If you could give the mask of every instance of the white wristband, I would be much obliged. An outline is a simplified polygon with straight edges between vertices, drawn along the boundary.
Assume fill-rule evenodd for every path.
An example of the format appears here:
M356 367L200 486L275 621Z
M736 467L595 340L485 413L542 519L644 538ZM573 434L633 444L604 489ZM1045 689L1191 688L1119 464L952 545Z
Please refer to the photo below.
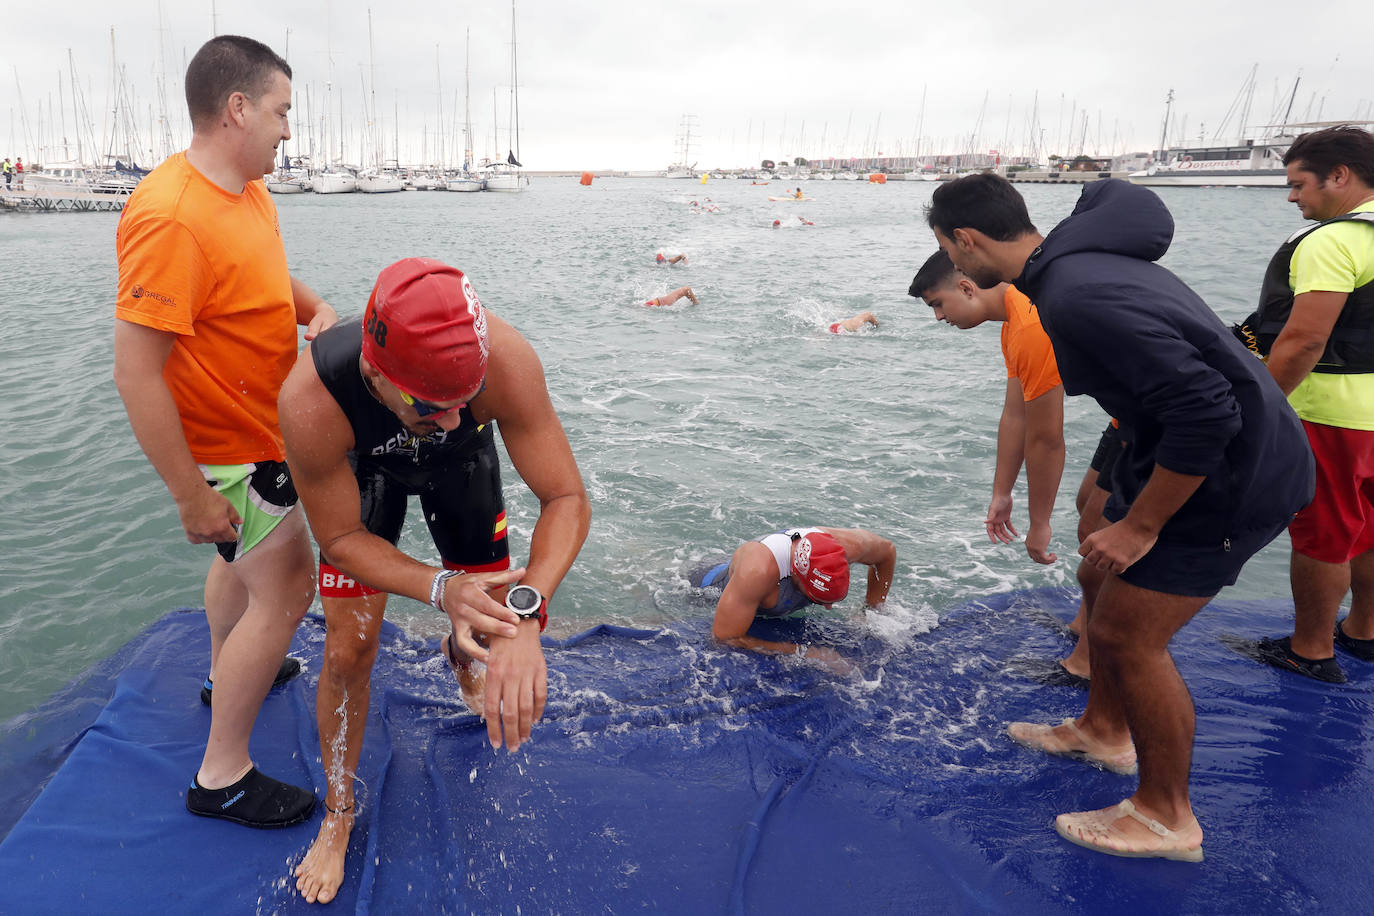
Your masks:
M436 573L432 581L429 600L431 605L441 612L445 610L443 604L444 587L447 580L462 574L460 571L444 569Z

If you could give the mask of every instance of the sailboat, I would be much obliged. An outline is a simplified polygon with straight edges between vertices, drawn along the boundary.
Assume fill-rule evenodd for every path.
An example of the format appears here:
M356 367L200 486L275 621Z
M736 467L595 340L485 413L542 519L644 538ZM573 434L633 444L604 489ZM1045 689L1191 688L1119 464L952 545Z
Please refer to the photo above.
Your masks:
M377 114L375 92L375 62L373 54L372 12L368 9L368 35L371 84L365 100L368 128L367 136L373 147L372 153L374 161L373 166L360 172L357 177L356 190L363 193L392 193L402 191L404 187L402 177L397 169L387 167L382 160L381 126Z
M464 140L464 159L462 168L460 173L449 178L446 183L448 191L467 192L478 192L486 189L486 183L483 178L473 173L472 126L470 104L470 29L467 34L465 73L465 117Z
M512 0L511 82L511 123L510 134L512 143L505 161L493 163L490 167L491 171L486 180L486 191L519 192L528 182L521 172L523 167L519 160L518 85L515 9L515 4Z
M678 139L677 162L669 166L665 173L665 177L672 179L697 179L695 163L690 161L692 120L694 115L684 115L682 125L682 131Z
M351 193L357 190L357 179L355 174L342 164L343 150L343 134L341 128L339 137L340 141L339 161L328 163L328 156L331 152L332 141L329 119L332 94L332 81L327 79L325 113L322 119L321 134L324 138L326 161L324 168L314 171L311 176L311 188L315 194L328 194ZM341 92L340 115L340 125L342 122L342 94Z

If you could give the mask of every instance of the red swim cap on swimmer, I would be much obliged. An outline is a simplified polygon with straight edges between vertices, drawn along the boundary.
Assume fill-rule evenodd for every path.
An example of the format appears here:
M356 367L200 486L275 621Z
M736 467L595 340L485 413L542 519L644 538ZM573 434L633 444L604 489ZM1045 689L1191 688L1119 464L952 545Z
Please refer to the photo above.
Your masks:
M779 227L780 225L780 221L779 219L775 219L772 224L773 227Z
M661 252L656 253L656 261L660 263L664 261L666 256Z
M486 314L467 277L459 270L431 258L408 258L390 265L380 273L366 308L363 321L362 354L384 377L403 392L427 401L442 402L467 397L480 387L487 368L489 345Z
M792 577L807 597L819 604L831 604L843 600L848 593L850 576L848 560L843 548L833 536L818 530L804 535L794 536L791 551L791 563Z

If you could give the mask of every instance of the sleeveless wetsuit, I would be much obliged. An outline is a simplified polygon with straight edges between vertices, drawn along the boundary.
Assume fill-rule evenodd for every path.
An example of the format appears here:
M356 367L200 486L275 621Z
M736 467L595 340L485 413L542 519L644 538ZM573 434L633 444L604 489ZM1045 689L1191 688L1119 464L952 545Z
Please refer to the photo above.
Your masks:
M446 567L475 572L510 568L498 457L491 424L478 424L466 406L460 410L460 424L455 430L440 430L421 436L412 433L391 410L374 397L360 371L361 319L353 319L326 330L311 343L315 370L348 419L354 435L354 447L348 456L360 490L362 520L368 531L396 544L403 524L409 495L418 495L427 525ZM329 595L322 576L321 594Z
M777 603L771 607L759 607L756 612L762 616L783 617L813 603L800 589L791 578L790 552L793 533L802 536L820 530L816 528L799 528L767 535L756 539L770 550L778 567L779 579L779 591ZM709 568L696 583L699 587L724 589L730 578L729 561Z

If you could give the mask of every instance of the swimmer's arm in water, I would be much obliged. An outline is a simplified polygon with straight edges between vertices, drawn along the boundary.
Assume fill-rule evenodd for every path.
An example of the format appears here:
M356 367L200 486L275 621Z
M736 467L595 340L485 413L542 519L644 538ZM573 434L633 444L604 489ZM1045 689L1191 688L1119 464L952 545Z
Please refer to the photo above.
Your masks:
M864 606L872 608L879 606L886 600L895 572L897 553L894 544L887 539L863 529L820 528L835 538L845 550L847 559L852 563L860 563L868 566L867 585Z
M645 304L661 306L669 306L685 296L694 304L698 304L698 299L691 288L688 286L684 286L648 302Z
M874 315L871 311L865 311L837 323L840 328L850 332L854 332L858 330L866 323L871 324L876 327L879 323Z

